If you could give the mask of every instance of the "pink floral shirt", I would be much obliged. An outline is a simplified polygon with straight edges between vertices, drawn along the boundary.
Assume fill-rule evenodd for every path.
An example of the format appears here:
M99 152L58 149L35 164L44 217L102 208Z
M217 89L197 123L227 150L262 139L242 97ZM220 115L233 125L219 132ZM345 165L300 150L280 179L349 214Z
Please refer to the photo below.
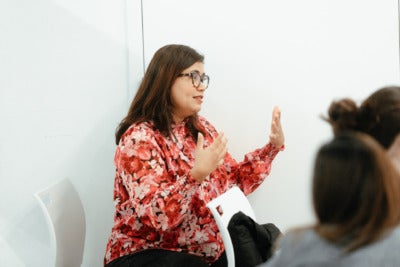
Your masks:
M247 154L242 162L238 163L227 153L223 164L214 171L201 183L197 182L190 174L194 161L194 153L196 144L184 122L173 126L173 132L176 139L164 136L149 122L132 125L124 134L116 150L114 161L116 168L114 188L114 198L115 206L114 225L106 247L105 264L122 256L147 249L163 249L175 251L184 251L204 257L210 263L218 259L224 250L223 242L213 217L206 205L210 200L221 194L234 185L238 185L246 194L253 192L262 182L269 173L272 161L280 150L271 144ZM218 134L214 127L202 117L198 117L205 130L205 146L211 144Z

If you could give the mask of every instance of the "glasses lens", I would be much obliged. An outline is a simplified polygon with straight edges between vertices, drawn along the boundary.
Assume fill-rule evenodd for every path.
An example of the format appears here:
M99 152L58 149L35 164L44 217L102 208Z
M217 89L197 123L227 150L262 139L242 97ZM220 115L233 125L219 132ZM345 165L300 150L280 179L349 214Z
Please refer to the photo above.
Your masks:
M199 88L201 84L202 84L205 89L208 88L209 80L209 76L208 76L204 74L201 77L200 74L196 71L189 73L190 77L191 75L193 85L197 88Z
M201 82L201 78L199 74L200 73L194 72L192 72L191 74L190 72L192 79L193 84L195 87L199 87Z
M204 88L208 88L209 80L209 76L205 75L204 75L202 79L202 83L204 87Z

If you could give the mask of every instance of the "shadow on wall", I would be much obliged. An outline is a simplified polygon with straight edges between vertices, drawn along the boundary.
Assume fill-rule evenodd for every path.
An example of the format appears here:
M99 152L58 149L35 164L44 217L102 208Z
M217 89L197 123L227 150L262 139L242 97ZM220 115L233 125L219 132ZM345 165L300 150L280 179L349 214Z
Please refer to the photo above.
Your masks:
M3 243L1 247L2 253L1 266L51 266L52 261L49 235L47 231L46 223L40 208L35 202L35 200L32 195L32 204L17 217L12 219L13 223L9 225L7 232L1 233L3 237Z
M90 137L84 140L80 147L65 166L63 172L76 186L84 206L86 219L86 235L83 266L101 266L104 254L106 243L111 230L113 219L113 184L114 180L113 157L114 153L113 136L109 134L105 135L110 127L99 123L92 131L92 135L102 133L103 140L97 141ZM49 232L43 212L40 207L32 192L29 198L29 204L13 218L9 218L5 228L0 233L0 247L3 252L8 252L0 261L0 266L11 266L15 267L22 266L52 266L53 258ZM107 168L99 168L96 164ZM110 121L110 118L106 119L101 121ZM62 179L58 177L54 180Z

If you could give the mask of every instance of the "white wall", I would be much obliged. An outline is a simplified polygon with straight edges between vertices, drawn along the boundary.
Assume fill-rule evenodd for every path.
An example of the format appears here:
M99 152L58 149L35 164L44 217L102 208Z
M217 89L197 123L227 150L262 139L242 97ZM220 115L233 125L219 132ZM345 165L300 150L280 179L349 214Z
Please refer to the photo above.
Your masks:
M310 198L310 181L312 164L316 150L321 143L331 136L329 126L318 117L325 112L333 98L351 97L357 100L362 99L378 87L394 83L399 84L399 72L398 9L396 0L355 0L351 1L343 0L332 1L328 0L252 0L248 1L230 0L212 1L153 0L144 2L144 36L146 65L158 48L169 43L183 43L193 47L205 55L205 70L212 78L201 113L229 136L230 152L240 161L245 153L262 145L268 140L271 112L274 105L280 106L282 113L282 121L286 136L286 150L276 157L270 177L250 198L260 222L274 222L284 230L293 226L314 221Z
M51 266L48 261L49 242L44 218L32 193L68 176L77 188L82 198L86 214L87 230L84 261L84 266L101 266L106 242L111 228L113 207L112 192L114 173L113 161L114 147L114 130L127 108L128 96L127 53L125 29L125 0L1 0L0 5L0 105L0 206L0 266Z
M235 1L153 0L149 1L129 0L1 0L0 5L0 121L0 245L1 254L0 266L48 266L48 237L43 216L33 196L34 192L64 177L70 177L83 199L87 222L87 232L83 267L101 266L106 240L110 232L113 208L112 201L114 141L113 136L115 128L125 112L143 73L142 42L144 42L146 65L157 48L169 43L182 43L191 45L206 56L206 71L211 77L211 84L207 93L202 113L230 138L230 151L239 161L244 153L264 144L268 138L271 111L274 104L281 107L283 124L286 135L286 150L277 157L270 177L250 198L260 221L273 221L284 230L292 226L312 221L312 212L309 199L310 171L314 153L320 143L330 137L329 127L319 119L333 98L348 96L359 100L381 85L399 83L399 68L397 0L344 1L310 0ZM144 35L142 39L141 8L143 8Z

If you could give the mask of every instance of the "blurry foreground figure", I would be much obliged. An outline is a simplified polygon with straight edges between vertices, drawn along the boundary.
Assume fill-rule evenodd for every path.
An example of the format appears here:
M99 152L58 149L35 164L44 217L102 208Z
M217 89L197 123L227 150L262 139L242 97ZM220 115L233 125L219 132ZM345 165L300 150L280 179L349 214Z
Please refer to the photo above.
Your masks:
M400 245L400 177L382 146L368 135L354 132L342 132L336 134L332 141L322 146L317 153L314 167L313 184L313 203L317 221L316 225L290 231L280 240L278 253L270 260L261 266L268 267L283 266L287 267L304 266L338 267L399 266L400 262L400 253L396 252Z

